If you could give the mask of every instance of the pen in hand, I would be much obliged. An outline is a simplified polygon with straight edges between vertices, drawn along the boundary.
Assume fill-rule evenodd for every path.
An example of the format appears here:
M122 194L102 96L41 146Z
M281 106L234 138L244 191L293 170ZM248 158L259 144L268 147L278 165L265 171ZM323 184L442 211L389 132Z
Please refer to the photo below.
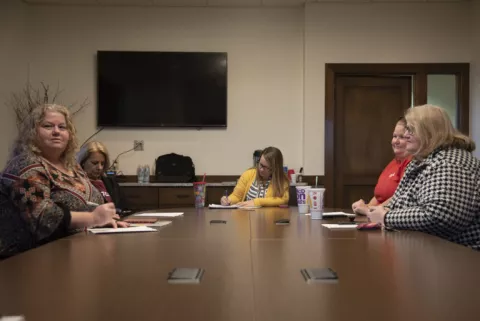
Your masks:
M228 197L228 192L226 189L224 193L226 205L230 205L230 203Z
M86 200L86 204L91 207L95 208L101 205L93 202L87 201ZM112 219L116 221L120 221L122 220L117 214L113 216Z

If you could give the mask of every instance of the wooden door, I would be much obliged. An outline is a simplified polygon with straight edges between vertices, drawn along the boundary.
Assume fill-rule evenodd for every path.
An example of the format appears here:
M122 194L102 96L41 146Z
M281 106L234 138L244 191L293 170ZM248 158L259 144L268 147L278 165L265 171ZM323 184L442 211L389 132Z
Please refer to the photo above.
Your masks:
M393 158L391 143L392 133L397 120L411 104L411 86L412 80L411 76L337 76L335 80L334 152L334 207L345 208L350 208L352 202L362 198L367 202L373 195L375 185L382 170Z

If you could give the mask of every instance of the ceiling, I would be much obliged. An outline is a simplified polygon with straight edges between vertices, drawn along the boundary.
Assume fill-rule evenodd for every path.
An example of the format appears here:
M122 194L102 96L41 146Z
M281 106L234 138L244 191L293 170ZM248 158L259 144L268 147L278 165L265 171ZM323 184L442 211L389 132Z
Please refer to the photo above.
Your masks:
M413 2L464 2L469 0L22 0L28 4L75 5L117 6L148 6L171 7L238 7L247 6L259 7L263 6L267 7L288 6L302 6L306 3L327 3L364 2L379 2L390 3Z

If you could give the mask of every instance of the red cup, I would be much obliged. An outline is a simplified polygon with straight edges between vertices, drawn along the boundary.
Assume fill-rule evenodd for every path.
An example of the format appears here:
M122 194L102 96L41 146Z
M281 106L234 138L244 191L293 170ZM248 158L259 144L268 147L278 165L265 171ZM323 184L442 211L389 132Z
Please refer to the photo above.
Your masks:
M292 169L289 169L288 172L287 176L288 174L288 178L291 182L291 174L294 174L296 172Z

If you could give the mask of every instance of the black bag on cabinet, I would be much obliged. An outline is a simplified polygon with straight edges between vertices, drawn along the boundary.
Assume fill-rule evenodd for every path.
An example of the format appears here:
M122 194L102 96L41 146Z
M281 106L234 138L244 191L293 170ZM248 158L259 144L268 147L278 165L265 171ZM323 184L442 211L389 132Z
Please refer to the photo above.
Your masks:
M156 159L156 181L161 182L195 182L195 168L192 159L188 156L179 155L174 153L171 153L160 156Z

